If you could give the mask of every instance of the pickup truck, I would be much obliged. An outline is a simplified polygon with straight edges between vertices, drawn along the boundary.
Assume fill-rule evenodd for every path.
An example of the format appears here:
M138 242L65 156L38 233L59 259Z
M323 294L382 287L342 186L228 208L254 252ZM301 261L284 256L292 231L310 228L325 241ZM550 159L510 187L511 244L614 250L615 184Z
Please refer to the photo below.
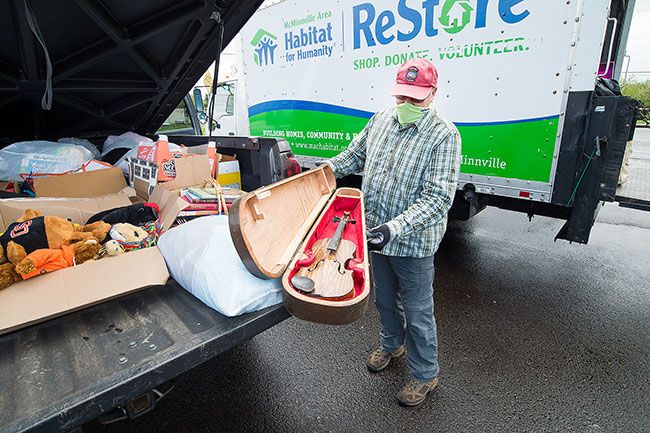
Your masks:
M163 129L172 141L189 145L206 143L208 137L201 137L199 117L189 95L195 83L258 7L262 1L204 0L134 2L75 0L48 1L10 0L0 4L0 147L21 140L39 139L52 140L70 136L86 138L100 146L108 135L132 131L153 137ZM205 306L171 279L165 285L151 288L0 336L0 432L41 431L71 431L100 416L103 422L143 415L170 389L173 378L286 319L289 315L281 305L230 319ZM244 189L254 189L285 177L288 145L275 139L225 136L214 138L221 153L238 156ZM103 283L88 281L88 290Z

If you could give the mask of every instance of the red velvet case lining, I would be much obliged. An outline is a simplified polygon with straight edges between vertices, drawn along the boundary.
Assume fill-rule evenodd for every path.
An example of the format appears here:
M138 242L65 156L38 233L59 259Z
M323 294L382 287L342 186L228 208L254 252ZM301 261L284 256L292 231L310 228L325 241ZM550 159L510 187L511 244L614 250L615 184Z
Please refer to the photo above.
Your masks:
M365 228L365 223L362 219L361 210L361 198L351 197L335 197L329 208L322 214L322 217L315 230L310 237L306 245L304 252L308 259L299 260L289 274L289 282L298 271L302 267L311 265L313 261L313 255L310 250L316 241L325 238L331 238L339 225L331 220L336 216L342 217L344 212L350 212L350 218L357 222L354 224L348 223L345 228L343 233L342 238L353 242L357 245L357 249L354 254L354 258L349 261L348 268L353 271L354 287L354 297L359 296L363 292L366 276L363 266L356 266L356 264L362 264L364 260L363 235Z

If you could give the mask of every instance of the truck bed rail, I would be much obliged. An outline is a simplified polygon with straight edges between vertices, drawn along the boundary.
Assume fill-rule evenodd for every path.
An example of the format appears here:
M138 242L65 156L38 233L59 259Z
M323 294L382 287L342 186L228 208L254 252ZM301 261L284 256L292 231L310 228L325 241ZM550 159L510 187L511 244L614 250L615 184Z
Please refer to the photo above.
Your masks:
M154 287L33 326L0 337L0 432L41 431L69 431L118 406L123 405L147 391L250 338L287 318L288 314L282 305L234 318L225 317L204 305L171 279L165 286Z

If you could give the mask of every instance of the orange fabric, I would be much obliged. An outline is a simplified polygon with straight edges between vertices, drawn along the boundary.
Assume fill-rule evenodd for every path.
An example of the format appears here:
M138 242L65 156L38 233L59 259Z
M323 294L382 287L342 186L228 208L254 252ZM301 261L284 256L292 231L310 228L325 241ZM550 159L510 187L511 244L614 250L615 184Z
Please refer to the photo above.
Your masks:
M30 259L34 262L35 270L28 274L22 275L23 279L28 279L38 275L62 269L73 266L74 262L74 247L69 245L64 245L59 249L40 249L33 252L26 257L26 259Z

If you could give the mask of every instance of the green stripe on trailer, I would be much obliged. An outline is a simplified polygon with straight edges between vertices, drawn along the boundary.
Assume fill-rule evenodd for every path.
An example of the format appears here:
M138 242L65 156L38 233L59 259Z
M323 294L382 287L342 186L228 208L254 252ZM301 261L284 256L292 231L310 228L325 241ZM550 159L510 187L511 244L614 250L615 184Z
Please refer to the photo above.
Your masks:
M557 135L559 118L556 116L548 118L517 122L471 125L459 124L458 129L462 138L462 155L461 173L542 182L549 182L554 154L555 141Z
M461 123L457 125L462 138L462 155L461 173L471 175L478 175L541 182L549 182L553 159L553 155L559 120L558 115L547 118L487 124L465 124ZM250 116L250 130L252 135L285 138L290 144L295 155L322 158L331 158L347 148L350 141L367 123L367 118L338 113L293 109L267 111Z
M280 137L286 139L290 144L295 155L325 158L332 158L347 148L352 138L365 127L368 122L367 118L335 113L331 113L307 110L275 110L254 115L249 118L251 135Z

